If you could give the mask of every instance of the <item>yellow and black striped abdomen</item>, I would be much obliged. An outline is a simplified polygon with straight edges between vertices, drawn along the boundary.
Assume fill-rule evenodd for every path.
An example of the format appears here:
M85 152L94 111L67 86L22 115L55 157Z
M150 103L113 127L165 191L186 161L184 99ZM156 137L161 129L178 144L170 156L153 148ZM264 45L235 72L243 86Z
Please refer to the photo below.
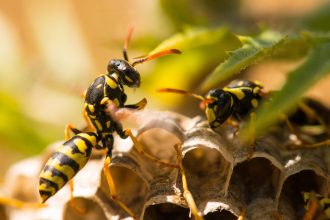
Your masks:
M80 133L76 135L67 141L57 149L57 150L47 162L39 177L39 191L42 201L45 202L48 198L52 196L60 189L71 179L72 179L77 172L84 167L88 160L90 156L92 148L97 144L98 140L97 135L91 131L87 133Z

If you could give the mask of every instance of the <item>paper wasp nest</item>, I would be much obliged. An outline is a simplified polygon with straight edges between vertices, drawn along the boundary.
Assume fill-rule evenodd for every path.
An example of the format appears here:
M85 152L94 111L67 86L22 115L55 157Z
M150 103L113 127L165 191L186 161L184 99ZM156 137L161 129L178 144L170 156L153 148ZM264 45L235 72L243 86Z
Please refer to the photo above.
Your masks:
M326 147L314 149L289 150L285 148L289 133L285 126L256 140L253 158L247 159L248 148L240 144L237 140L234 129L229 126L224 126L214 131L207 127L207 123L199 117L190 118L170 112L141 111L132 115L139 125L136 133L145 150L163 160L176 164L176 153L173 147L175 143L182 143L183 149L183 163L187 176L188 184L199 210L206 219L237 219L243 209L246 209L246 219L286 219L291 220L300 219L305 211L301 192L312 191L325 195L329 195L329 166L330 150ZM176 169L163 166L147 159L136 151L129 139L124 140L116 138L111 166L120 200L138 214L139 219L190 219L190 212L182 195L182 184L180 172ZM45 219L120 219L131 218L110 199L107 185L102 172L103 158L101 154L95 154L87 164L85 168L79 172L74 179L75 185L74 195L78 206L85 210L86 214L80 214L71 208L69 202L69 187L66 186L47 202L48 207L35 210L27 209L9 209L10 219ZM6 187L8 195L26 201L38 201L38 175L45 160L49 155L49 151L46 156L41 156L24 161L12 167L8 173Z

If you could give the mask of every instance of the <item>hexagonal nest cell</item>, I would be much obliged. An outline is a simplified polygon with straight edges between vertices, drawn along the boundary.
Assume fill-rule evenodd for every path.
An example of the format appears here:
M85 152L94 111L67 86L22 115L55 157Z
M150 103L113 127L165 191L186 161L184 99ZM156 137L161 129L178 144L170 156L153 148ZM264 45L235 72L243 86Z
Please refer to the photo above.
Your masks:
M330 152L328 148L299 149L291 150L285 147L287 140L282 144L284 138L289 137L287 128L282 129L285 134L279 134L278 130L258 138L255 143L253 156L249 157L247 147L237 142L233 129L229 126L224 126L216 130L210 129L205 121L199 117L191 118L172 112L140 111L131 114L126 120L131 122L135 121L137 125L134 133L147 152L162 160L173 164L177 164L176 152L173 146L179 143L182 147L182 161L186 174L188 185L199 211L204 219L236 219L245 212L245 219L299 219L304 215L305 211L302 193L313 191L327 197L329 193L329 158ZM129 139L116 138L110 168L113 176L120 200L136 213L137 218L146 220L157 219L188 219L192 218L188 205L183 196L183 184L179 170L151 161L137 151ZM26 219L38 219L42 218L53 219L119 219L130 218L127 213L118 207L109 194L109 189L102 171L104 157L94 156L74 179L75 185L74 196L77 205L87 212L80 214L70 206L68 185L47 201L48 207L31 210L6 207L7 213L2 211L4 207L0 206L0 213L1 219L19 219L24 212ZM26 201L33 201L38 202L36 189L38 175L45 159L41 156L27 160L15 165L7 174L6 190L7 196ZM329 122L329 114L324 114L325 122ZM24 187L13 183L24 182ZM27 171L27 167L35 167Z

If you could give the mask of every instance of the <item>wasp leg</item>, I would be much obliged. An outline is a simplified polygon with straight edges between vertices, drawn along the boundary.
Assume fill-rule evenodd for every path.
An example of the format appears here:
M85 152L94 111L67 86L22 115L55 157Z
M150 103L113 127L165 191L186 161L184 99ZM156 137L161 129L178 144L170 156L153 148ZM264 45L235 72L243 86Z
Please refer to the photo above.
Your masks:
M238 126L237 122L230 118L229 118L224 122L227 124L231 125L234 129L238 130L239 126Z
M287 115L285 114L280 114L280 118L285 121L286 126L288 129L290 133L290 140L293 141L295 146L299 146L303 143L302 142L299 137L294 127L290 121Z
M154 162L162 164L162 165L174 168L179 168L179 166L175 164L173 164L163 161L148 153L143 150L143 146L141 145L137 139L132 133L130 129L126 129L124 132L126 135L130 137L134 144L134 146L138 152Z
M246 208L243 208L243 209L240 214L238 218L236 219L239 220L244 220L246 215Z
M230 126L234 129L233 134L235 136L238 134L239 130L239 126L237 122L231 118L228 118L224 123L228 126Z
M316 215L319 208L319 203L317 198L316 197L315 193L312 193L311 196L310 200L308 204L307 210L302 219L303 220L313 220L315 216Z
M81 208L80 208L76 205L73 193L74 191L74 183L72 179L69 181L70 189L70 206L80 214L85 214L87 211ZM78 134L82 132L76 128L75 127L75 126L71 124L67 124L65 128L65 139L66 141L70 139L70 132L71 130L74 134Z
M118 108L117 109L115 108L111 109L109 108L111 116L114 120L115 121L118 123L123 120L130 116L132 113L132 109L133 111L138 110L143 110L147 103L147 101L145 98L135 104L124 105L121 109L123 110L121 112L120 110L118 115ZM123 135L125 136L124 133Z
M143 99L137 103L135 104L125 105L124 108L134 109L137 110L141 110L146 106L147 102L147 101L145 98Z
M307 144L295 145L297 144L289 145L287 148L291 150L292 150L304 148L309 149L311 148L326 147L330 146L330 139L327 139L327 140L312 144Z
M73 193L74 191L74 184L73 180L71 180L69 181L70 191L70 206L74 209L80 214L85 214L88 212L84 209L80 208L76 205Z
M117 133L122 139L126 139L128 136L128 134L123 130L122 125L121 123L117 122L113 122L114 126L115 129Z
M248 146L248 159L252 158L252 157L254 153L255 135L255 128L256 114L255 112L251 112L250 115L250 121L248 127L249 130L247 140L246 142Z
M309 148L315 148L323 146L330 146L330 139L327 139L327 140L312 144L304 144L304 147Z
M182 163L182 153L181 144L175 144L174 147L177 153L177 157L179 168L182 177L183 191L184 189L183 195L188 204L188 205L195 220L203 220L203 218L199 213L196 204L190 191L188 187L188 185L184 169Z
M287 127L290 132L291 133L292 133L297 136L296 132L292 124L287 116L288 115L282 114L279 116L284 120Z
M114 180L110 171L110 166L112 154L112 150L114 141L114 139L112 135L110 135L103 138L102 141L103 146L106 147L107 151L106 160L105 158L104 164L103 171L105 175L108 185L110 193L110 195L114 202L118 205L127 213L132 217L135 219L135 215L133 211L129 208L122 202L118 199L118 194L115 185Z
M89 118L85 108L83 108L83 112L82 112L84 120L86 121L88 131L95 131L95 129L90 120L90 118Z
M87 125L88 131L95 131L94 127L91 122L89 118L85 108L83 108L83 112L82 112L84 120L85 120ZM85 101L87 90L85 90L81 93L81 96Z
M73 125L69 123L69 124L66 125L64 133L65 133L65 139L66 141L70 139L71 138L70 133L71 130L75 135L81 133L83 133L79 130Z
M42 208L47 206L48 205L34 202L25 202L20 200L9 198L4 197L0 197L0 204L2 204L10 206L17 208L28 208L35 209Z
M110 191L110 195L114 202L118 205L128 214L133 218L135 219L136 218L134 212L122 202L118 199L118 196L114 181L114 180L110 171L109 165L110 166L111 159L108 155L104 161L104 165L103 169L105 176L107 180L108 186Z
M289 139L294 139L294 143L288 146L287 148L290 149L295 150L293 149L308 148L314 148L326 146L330 146L330 139L325 140L320 142L311 144L305 143L301 140L300 139L294 128L292 124L288 118L285 114L282 114L281 117L285 122L291 134L291 138ZM307 105L306 106L309 108ZM313 111L312 109L311 111Z
M314 118L321 126L325 128L326 132L328 133L330 132L329 129L324 121L312 108L305 103L305 102L302 101L298 103L299 108L310 118L312 119Z

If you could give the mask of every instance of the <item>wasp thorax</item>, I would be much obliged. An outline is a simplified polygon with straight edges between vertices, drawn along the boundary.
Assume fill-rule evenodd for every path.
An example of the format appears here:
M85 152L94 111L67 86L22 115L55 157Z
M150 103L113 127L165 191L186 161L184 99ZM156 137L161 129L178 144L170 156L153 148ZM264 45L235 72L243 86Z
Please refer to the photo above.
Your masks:
M138 71L130 64L127 61L119 59L111 59L108 65L108 73L112 73L114 72L118 73L120 81L129 87L139 87L140 85L140 75Z

